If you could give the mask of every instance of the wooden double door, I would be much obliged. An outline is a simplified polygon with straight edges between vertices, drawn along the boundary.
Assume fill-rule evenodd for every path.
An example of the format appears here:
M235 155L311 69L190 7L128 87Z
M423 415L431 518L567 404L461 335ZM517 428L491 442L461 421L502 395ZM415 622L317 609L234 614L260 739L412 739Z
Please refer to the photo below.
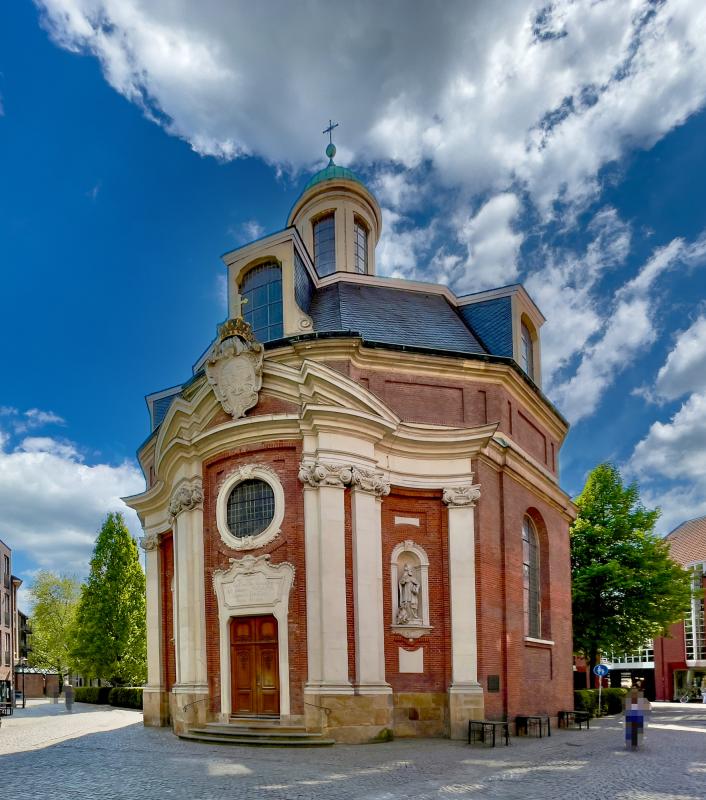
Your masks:
M230 626L232 714L242 716L279 716L278 635L277 621L273 616L233 617Z

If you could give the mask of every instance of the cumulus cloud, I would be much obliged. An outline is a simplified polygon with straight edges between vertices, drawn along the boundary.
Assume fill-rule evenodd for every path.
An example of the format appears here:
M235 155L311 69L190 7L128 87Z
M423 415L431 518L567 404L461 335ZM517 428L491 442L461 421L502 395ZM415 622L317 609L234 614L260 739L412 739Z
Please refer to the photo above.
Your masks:
M413 279L430 279L420 268L420 258L430 250L435 234L435 226L433 222L422 228L416 226L406 217L390 209L382 207L383 227L381 237L376 250L377 273L391 277Z
M468 256L462 272L454 282L454 287L459 294L510 284L517 279L518 272L517 259L524 235L513 227L520 210L520 200L514 193L501 193L491 198L469 219L461 221L458 226L457 239L466 246Z
M591 2L516 0L495 4L448 0L443 4L402 0L333 4L324 2L256 4L233 0L217 0L196 4L183 0L38 0L46 29L60 46L96 56L109 83L170 133L187 140L197 152L227 159L254 153L275 164L297 168L311 164L320 148L312 121L320 118L322 108L332 109L341 123L339 153L354 160L393 162L411 169L430 162L442 181L492 195L520 185L547 214L557 198L578 204L596 195L602 167L618 161L628 149L650 146L704 105L706 94L706 6L697 0L656 3L643 0Z
M11 437L6 433L0 439L0 529L7 544L16 552L20 552L41 568L86 575L96 534L108 511L122 511L133 534L138 536L140 528L136 515L121 502L120 497L144 490L144 481L139 470L129 461L118 465L85 463L76 444L43 436L25 437L14 449L10 445Z
M660 396L672 400L692 391L706 391L706 315L700 315L692 325L677 337L675 345L657 375L656 384L657 391Z

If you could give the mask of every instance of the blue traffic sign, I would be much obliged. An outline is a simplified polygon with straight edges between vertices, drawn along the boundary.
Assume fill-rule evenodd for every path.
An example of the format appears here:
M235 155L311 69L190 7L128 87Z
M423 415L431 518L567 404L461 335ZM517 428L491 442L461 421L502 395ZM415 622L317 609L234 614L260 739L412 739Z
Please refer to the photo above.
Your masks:
M609 672L608 666L604 664L598 664L593 667L593 672L596 676L603 677L607 676Z

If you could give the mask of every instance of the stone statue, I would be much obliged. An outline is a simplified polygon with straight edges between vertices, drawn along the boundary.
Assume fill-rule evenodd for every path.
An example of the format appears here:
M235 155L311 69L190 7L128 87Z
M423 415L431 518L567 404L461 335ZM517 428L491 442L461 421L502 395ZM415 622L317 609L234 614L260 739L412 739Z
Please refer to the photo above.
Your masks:
M399 600L396 624L411 624L420 622L419 611L419 584L415 577L411 566L407 563L404 567L398 584L399 590Z

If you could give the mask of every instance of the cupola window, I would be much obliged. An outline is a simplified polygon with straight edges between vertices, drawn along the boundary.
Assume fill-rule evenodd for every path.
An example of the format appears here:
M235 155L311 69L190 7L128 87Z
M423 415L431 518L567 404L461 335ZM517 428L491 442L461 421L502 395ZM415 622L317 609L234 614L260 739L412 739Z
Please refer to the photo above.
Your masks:
M314 262L316 270L319 276L325 276L333 273L336 269L335 250L335 214L331 212L315 220L313 224L314 258Z
M255 337L260 341L269 341L283 337L283 311L281 267L274 262L257 266L247 272L240 284L240 294L242 299L246 301L242 307L242 316L252 327Z
M258 535L268 527L274 518L275 508L274 492L272 488L267 482L257 479L252 479L239 482L229 496L227 504L227 524L231 533L238 538L243 538Z
M521 366L530 378L535 379L534 370L533 340L529 329L525 323L521 323Z
M364 222L356 216L354 224L354 268L357 273L367 274L368 270L368 229Z

